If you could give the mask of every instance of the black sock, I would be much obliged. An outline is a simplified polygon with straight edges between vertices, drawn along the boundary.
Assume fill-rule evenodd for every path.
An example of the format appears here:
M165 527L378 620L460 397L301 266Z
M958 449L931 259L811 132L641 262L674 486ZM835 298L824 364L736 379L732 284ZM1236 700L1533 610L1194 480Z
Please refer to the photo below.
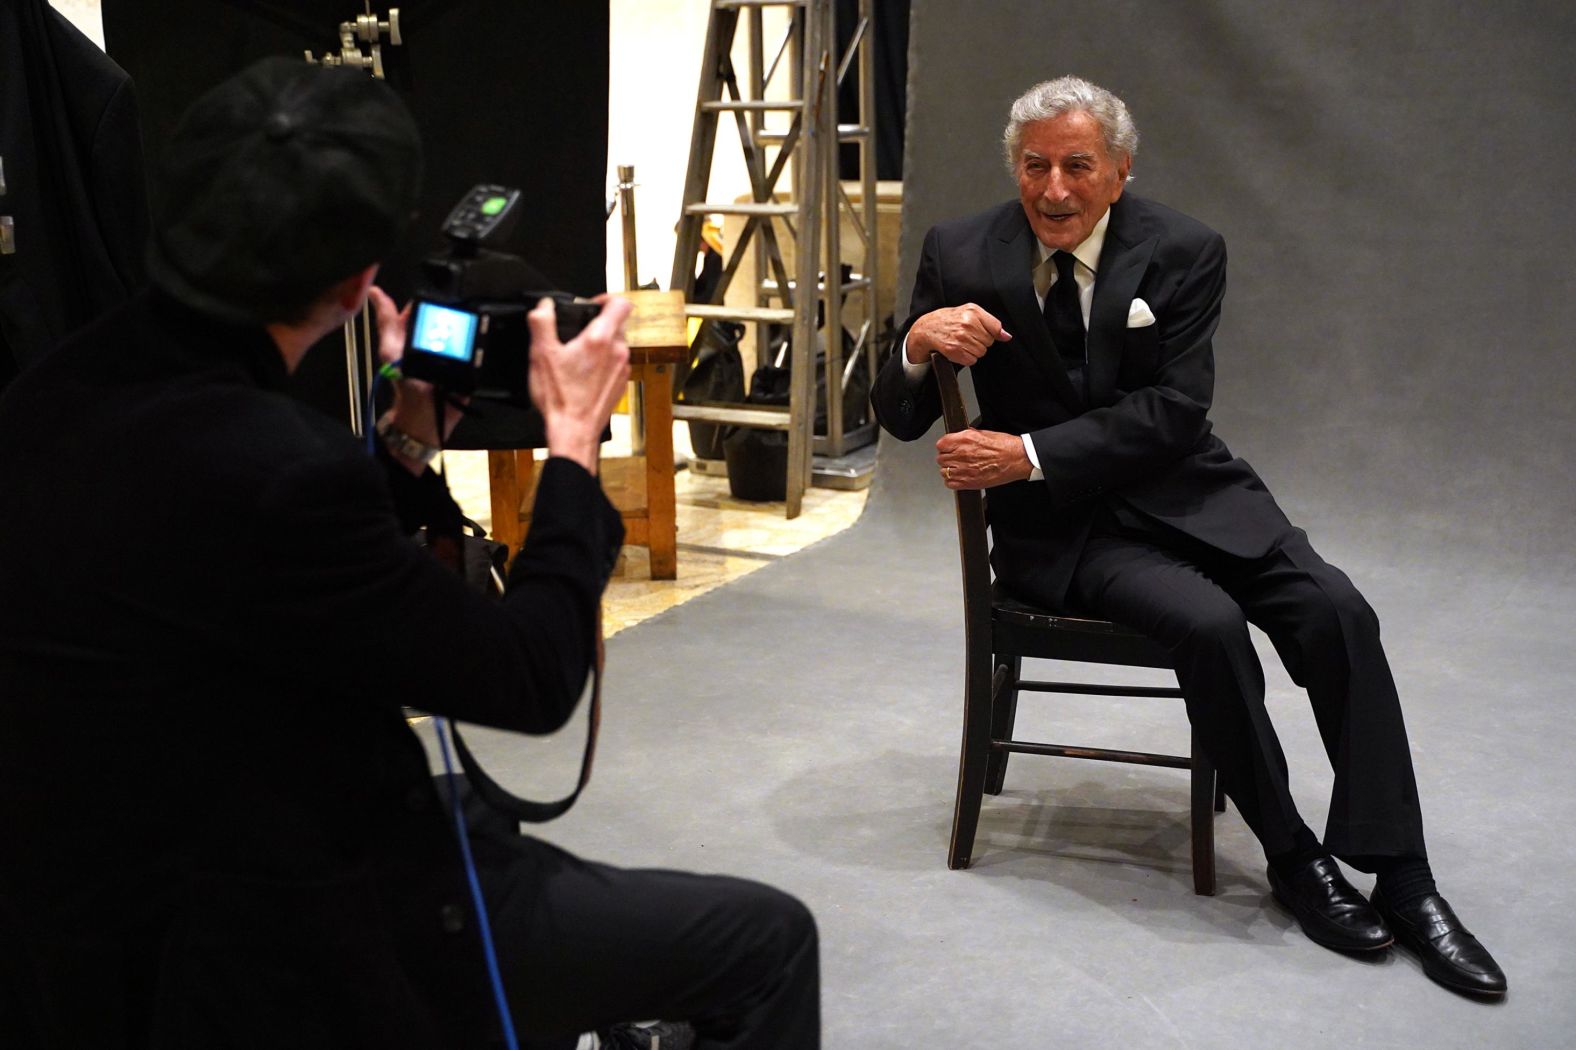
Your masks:
M1437 889L1429 863L1426 859L1413 857L1371 857L1365 858L1376 875L1375 889L1389 902L1391 907L1402 909L1415 905L1426 895L1437 893Z
M1287 878L1300 867L1316 859L1328 855L1327 851L1309 828L1304 824L1293 834L1293 846L1290 850L1267 857L1270 865L1281 878Z

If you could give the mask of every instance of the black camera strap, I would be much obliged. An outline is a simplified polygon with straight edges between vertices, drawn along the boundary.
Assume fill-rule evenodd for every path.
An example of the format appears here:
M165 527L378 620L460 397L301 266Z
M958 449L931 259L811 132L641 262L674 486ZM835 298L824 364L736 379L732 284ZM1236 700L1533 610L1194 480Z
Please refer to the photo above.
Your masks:
M541 802L520 798L501 786L482 768L465 743L457 725L451 719L449 726L457 757L471 790L494 811L524 823L545 823L562 815L572 807L590 780L600 723L602 681L605 661L605 641L600 603L595 616L595 650L586 742L577 784L568 795L550 802ZM493 563L491 556L475 559L479 563L486 563L491 571L474 578L470 559L466 558L466 546L502 547L485 538L485 533L478 524L462 517L460 535L446 536L427 529L427 546L435 556L488 594L502 597L501 563ZM445 430L445 413L450 401L444 390L434 387L433 403L440 443ZM439 476L447 489L446 478Z
M457 726L451 722L450 727L456 753L469 785L484 802L497 811L524 823L544 823L562 815L572 807L590 780L600 725L602 679L605 659L605 647L600 608L596 618L596 640L591 692L588 708L588 731L577 785L568 795L550 802L540 802L519 798L501 786L485 772L466 746Z

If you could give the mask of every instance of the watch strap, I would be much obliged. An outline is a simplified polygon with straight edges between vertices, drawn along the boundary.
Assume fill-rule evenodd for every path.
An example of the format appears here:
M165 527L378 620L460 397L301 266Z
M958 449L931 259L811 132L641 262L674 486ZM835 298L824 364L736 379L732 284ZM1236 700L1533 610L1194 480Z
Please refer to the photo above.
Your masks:
M374 431L392 453L420 463L423 467L429 465L438 454L440 449L411 436L394 425L390 416L385 415L378 420Z

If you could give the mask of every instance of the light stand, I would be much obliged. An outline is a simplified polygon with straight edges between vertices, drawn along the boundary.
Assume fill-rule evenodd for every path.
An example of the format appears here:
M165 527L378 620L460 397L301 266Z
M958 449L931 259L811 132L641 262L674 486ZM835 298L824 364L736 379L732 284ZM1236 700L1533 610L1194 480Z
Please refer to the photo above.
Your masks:
M381 50L383 34L387 34L390 46L402 46L398 8L390 8L386 19L381 19L372 11L371 0L364 0L364 10L352 20L339 22L340 49L338 53L325 52L319 59L309 49L303 53L307 62L326 66L362 69L378 79L385 79ZM364 435L367 424L363 416L364 398L376 366L372 342L371 309L364 303L361 311L359 333L356 318L346 322L344 328L350 427L358 437ZM368 54L363 54L358 44L368 44Z

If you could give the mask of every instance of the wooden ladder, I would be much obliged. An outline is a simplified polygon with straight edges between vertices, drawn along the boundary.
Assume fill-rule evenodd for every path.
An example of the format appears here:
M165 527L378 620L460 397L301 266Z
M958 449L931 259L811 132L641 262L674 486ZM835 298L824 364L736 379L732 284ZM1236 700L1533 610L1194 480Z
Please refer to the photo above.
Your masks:
M872 0L859 0L859 19L845 54L837 56L833 0L712 0L670 288L684 291L687 316L754 324L763 361L769 326L789 325L790 393L787 408L760 404L684 403L674 406L675 419L787 431L786 515L792 519L800 514L815 451L836 456L871 440L873 423L854 431L844 425L842 392L862 356L875 376L876 198L874 150L874 64ZM752 193L746 202L707 201L719 122L724 113L733 114ZM708 215L742 216L743 228L724 260L721 279L709 302L695 302L695 264ZM836 122L836 87L858 61L863 119L855 125ZM827 435L815 435L815 356L818 319L826 330ZM858 144L861 173L861 202L856 209L838 178L838 143ZM863 295L865 319L846 360L841 336L843 296ZM723 305L723 297L745 259L754 256L756 280L745 305ZM846 222L864 247L858 265L846 281L841 281L841 225ZM770 64L766 63L766 8L785 9L790 17ZM732 60L743 14L748 65L743 82ZM770 98L768 91L786 58L791 98ZM787 126L767 126L774 117Z

